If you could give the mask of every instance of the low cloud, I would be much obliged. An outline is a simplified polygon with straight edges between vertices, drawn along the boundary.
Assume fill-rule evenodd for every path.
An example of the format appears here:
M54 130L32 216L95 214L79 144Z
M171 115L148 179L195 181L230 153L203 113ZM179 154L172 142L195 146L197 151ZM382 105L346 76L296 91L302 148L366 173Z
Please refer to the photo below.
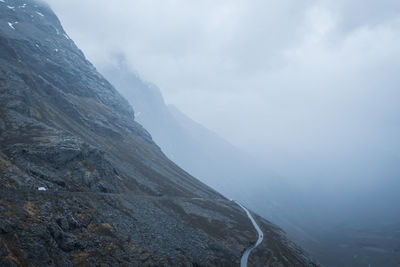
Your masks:
M107 1L103 0L49 0L50 5L55 9L70 35L96 65L108 64L113 53L124 53L131 65L143 78L159 85L168 103L176 105L187 114L235 144L257 155L289 177L303 184L305 180L314 181L325 178L328 185L335 184L340 187L341 181L346 181L352 189L376 186L378 180L393 179L398 173L400 124L398 119L400 114L399 98L400 44L400 2L396 0L373 1L348 0L264 1L238 1L130 0Z

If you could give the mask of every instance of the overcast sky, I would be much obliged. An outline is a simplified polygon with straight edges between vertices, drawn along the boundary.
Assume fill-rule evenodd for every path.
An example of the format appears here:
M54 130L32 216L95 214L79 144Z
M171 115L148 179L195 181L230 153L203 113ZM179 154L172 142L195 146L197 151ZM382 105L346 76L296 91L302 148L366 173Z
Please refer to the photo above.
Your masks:
M400 46L400 0L265 0L261 1L237 0L228 1L220 0L48 0L50 4L59 16L67 32L95 65L106 64L113 53L125 53L131 67L145 79L159 86L167 102L175 105L192 118L218 133L236 145L260 155L269 151L298 159L311 158L327 159L322 164L340 164L356 155L366 155L383 153L398 161L400 144L399 102ZM377 159L373 157L354 163L354 170L371 162L377 164Z

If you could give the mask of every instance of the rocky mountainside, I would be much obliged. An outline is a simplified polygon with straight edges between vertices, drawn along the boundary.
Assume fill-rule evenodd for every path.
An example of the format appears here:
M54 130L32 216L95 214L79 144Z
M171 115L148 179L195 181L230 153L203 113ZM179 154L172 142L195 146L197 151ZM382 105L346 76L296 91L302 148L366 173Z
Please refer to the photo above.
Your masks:
M239 206L189 175L166 157L145 129L135 121L132 107L92 65L65 32L56 16L46 4L32 0L0 0L0 266L225 266L239 265L242 252L257 240L257 234L246 214ZM264 241L250 257L250 264L258 266L310 266L314 265L295 244L289 241L280 229L260 217L255 216L264 233Z

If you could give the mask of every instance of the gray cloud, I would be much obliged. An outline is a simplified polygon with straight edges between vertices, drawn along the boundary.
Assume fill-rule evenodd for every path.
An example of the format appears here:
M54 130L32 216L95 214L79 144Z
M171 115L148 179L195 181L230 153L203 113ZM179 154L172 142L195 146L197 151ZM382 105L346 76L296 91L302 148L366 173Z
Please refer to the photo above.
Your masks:
M132 67L146 79L158 85L169 103L176 105L191 117L217 132L232 142L258 155L290 177L306 177L313 182L327 176L327 187L346 179L353 189L365 186L375 186L377 177L388 169L398 175L396 164L399 159L399 100L400 42L400 3L396 0L374 1L357 0L257 1L211 1L162 0L157 1L49 0L71 36L96 65L108 64L113 53L124 53ZM370 182L361 186L361 180Z

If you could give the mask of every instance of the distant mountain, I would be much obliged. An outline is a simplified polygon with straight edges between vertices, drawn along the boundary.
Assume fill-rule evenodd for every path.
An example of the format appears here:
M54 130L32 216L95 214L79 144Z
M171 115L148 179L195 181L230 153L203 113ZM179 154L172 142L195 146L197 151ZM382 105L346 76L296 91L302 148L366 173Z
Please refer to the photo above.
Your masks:
M56 16L49 7L41 2L29 0L0 0L0 266L238 266L242 253L257 240L257 233L243 209L187 173L166 157L147 131L135 120L133 108L118 92L92 65L65 32ZM301 249L287 239L280 229L259 216L253 214L264 233L264 240L250 256L249 263L259 266L314 266ZM147 114L153 107L139 102L135 104L137 119L164 115L151 126L166 130L166 138L173 138L173 134L167 132L170 120L176 121L165 107L154 86L138 82L133 88L158 104L156 114Z
M257 177L268 180L272 183L273 179L277 175L259 165L255 160L213 132L189 118L174 106L165 104L160 89L154 85L143 80L134 72L130 70L123 56L119 55L114 58L113 64L99 66L100 71L135 108L136 120L142 124L150 133L155 141L166 155L184 169L200 180L230 197L241 199L252 191L251 184L245 183L247 187L243 188L244 176L250 180L255 181ZM264 188L267 193L270 188ZM266 173L270 177L265 177Z
M370 195L363 199L355 197L358 201L356 206L346 198L334 202L327 194L333 194L333 189L325 189L317 186L313 187L304 184L297 188L259 162L274 162L269 158L254 158L248 155L202 125L194 121L174 106L166 105L159 88L152 84L142 80L138 74L130 70L121 54L110 64L101 66L100 70L136 109L136 118L151 134L164 153L181 167L208 185L218 190L228 197L242 201L258 213L272 221L288 232L289 236L307 249L326 266L394 266L399 259L399 248L398 244L400 229L397 217L399 213L393 210L399 209L395 202L393 191L386 190L387 196L378 197ZM319 162L314 159L294 159L287 156L286 160L296 166L292 170L300 170L299 166L308 161ZM292 176L307 182L307 177L302 177L293 171ZM359 203L367 209L369 216L368 221ZM316 170L321 170L324 174L324 166L312 166ZM278 154L278 150L271 150L271 157ZM380 214L392 214L392 217L384 217ZM389 163L394 159L383 159ZM325 177L321 176L321 184ZM376 212L379 208L383 212ZM345 185L341 190L346 190Z
M136 109L136 120L142 124L150 133L165 154L181 167L206 184L216 189L228 197L239 200L286 230L297 240L308 244L314 238L310 234L309 222L314 217L304 216L304 205L310 203L304 203L304 197L296 189L267 167L259 163L263 160L253 158L208 129L188 117L174 106L165 104L160 89L154 85L142 80L138 74L130 69L123 55L117 55L107 64L99 66L100 71Z

